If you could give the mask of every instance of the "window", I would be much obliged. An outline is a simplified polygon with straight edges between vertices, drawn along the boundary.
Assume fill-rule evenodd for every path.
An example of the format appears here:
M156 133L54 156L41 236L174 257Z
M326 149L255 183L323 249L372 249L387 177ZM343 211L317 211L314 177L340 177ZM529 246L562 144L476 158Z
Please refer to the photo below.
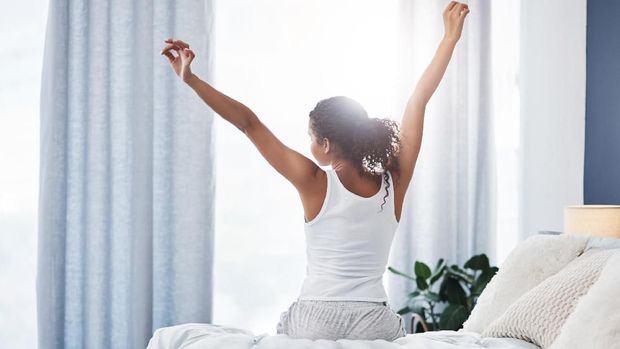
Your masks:
M35 348L37 328L36 313L36 292L35 288L37 245L37 214L39 175L39 97L47 7L47 1L20 1L9 4L10 10L0 12L0 29L4 43L0 48L0 75L2 79L0 86L0 168L0 284L2 288L0 292L0 342L6 348Z
M346 95L361 101L371 116L401 118L393 112L402 106L386 105L399 73L392 61L398 43L393 34L398 31L397 11L398 1L315 0L307 1L263 0L216 0L216 74L215 87L249 105L283 142L311 158L307 129L308 113L320 99L336 95ZM256 332L274 333L279 316L298 295L305 272L305 249L303 231L303 212L295 189L263 160L252 144L233 126L216 118L216 164L217 170L214 323L246 328ZM0 341L5 347L22 348L36 347L36 259L39 147L39 93L47 8L47 1L12 2L10 11L0 12L0 28L5 42L0 48L0 74L3 78L0 88L0 143L2 166L0 174L0 285L5 285L0 298ZM493 2L493 42L496 130L498 169L498 226L502 237L498 241L498 257L501 262L517 241L516 188L519 114L518 88L517 84L519 1Z
M520 2L516 0L493 2L491 37L493 72L492 78L494 98L493 107L495 127L495 136L497 179L497 260L501 263L512 249L518 243L519 215L518 202L519 186L518 182L519 168L518 154L520 142L520 99L518 82L519 56L519 42Z
M215 87L248 105L285 144L311 158L307 132L308 114L319 100L336 95L346 95L360 101L372 116L400 118L400 115L388 115L386 104L397 74L391 61L394 57L397 1L275 1L227 0L216 2ZM216 122L216 216L214 292L214 323L246 328L259 333L275 333L279 315L297 298L305 273L305 251L302 207L296 190L263 159L250 141L233 126L217 117Z
M398 1L271 1L228 0L216 2L215 87L248 105L285 144L311 158L307 131L308 113L320 99L336 95L347 95L360 101L372 116L399 119L401 115L391 115L402 106L388 106L399 72L393 62L398 43L394 33L398 32ZM305 250L303 226L303 212L296 190L263 159L250 141L233 126L216 117L216 218L214 292L214 323L250 329L256 333L274 333L280 314L297 298L305 273ZM518 124L518 92L515 82L518 52L518 15L518 0L499 3L493 11L493 57L501 61L494 69L494 81L497 85L495 107L497 136L498 174L498 221L502 237L498 242L498 253L501 261L516 242L516 150L518 139L514 126Z

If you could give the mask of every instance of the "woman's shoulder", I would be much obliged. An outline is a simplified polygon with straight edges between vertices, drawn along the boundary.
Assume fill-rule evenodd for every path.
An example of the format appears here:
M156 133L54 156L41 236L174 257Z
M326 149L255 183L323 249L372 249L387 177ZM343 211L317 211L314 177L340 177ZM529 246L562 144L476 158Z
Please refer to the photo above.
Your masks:
M303 191L313 196L321 192L326 188L329 182L329 179L331 175L331 169L323 169L318 166L315 170L311 175L309 180L305 184L305 190Z

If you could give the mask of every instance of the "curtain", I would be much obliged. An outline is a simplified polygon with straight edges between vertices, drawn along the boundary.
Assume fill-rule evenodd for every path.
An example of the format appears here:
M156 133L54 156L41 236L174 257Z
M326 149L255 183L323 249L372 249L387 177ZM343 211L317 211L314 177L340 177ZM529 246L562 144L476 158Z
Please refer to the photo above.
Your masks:
M197 55L193 70L207 79L211 79L212 5L210 1L138 1L50 0L42 80L40 120L41 138L37 292L39 348L144 348L154 329L183 322L210 322L212 314L212 283L214 192L212 112L174 74L160 51L167 37L180 37L189 42Z
M423 142L413 178L405 198L401 221L393 243L389 264L397 269L412 273L414 260L421 260L433 267L440 257L452 264L461 264L474 254L485 253L494 261L495 253L495 175L492 112L492 98L490 50L491 1L485 0L471 5L461 38L457 45L443 80L426 108ZM401 95L395 105L404 105L419 78L430 62L443 35L442 12L448 1L414 1L402 0L400 4L401 40L403 47L399 64L403 69ZM407 296L415 287L412 282L386 271L386 286L391 303L397 309L405 305Z

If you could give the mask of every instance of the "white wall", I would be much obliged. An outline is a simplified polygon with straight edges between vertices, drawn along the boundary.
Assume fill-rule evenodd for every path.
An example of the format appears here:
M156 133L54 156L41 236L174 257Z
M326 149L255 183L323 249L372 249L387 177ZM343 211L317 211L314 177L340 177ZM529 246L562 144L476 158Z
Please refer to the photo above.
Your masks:
M520 156L521 164L520 193L521 237L529 236L541 230L561 231L563 227L563 206L583 203L583 175L585 107L586 35L586 0L558 0L530 1L526 0L521 2L521 45L519 78L521 99L521 139Z

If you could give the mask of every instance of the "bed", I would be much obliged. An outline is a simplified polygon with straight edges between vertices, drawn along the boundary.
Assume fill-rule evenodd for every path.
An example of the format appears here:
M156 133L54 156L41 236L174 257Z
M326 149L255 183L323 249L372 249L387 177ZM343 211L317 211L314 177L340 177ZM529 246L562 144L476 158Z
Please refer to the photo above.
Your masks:
M522 242L513 250L480 296L476 306L460 331L443 331L409 334L392 342L381 340L315 340L292 338L286 335L255 334L248 330L211 324L190 323L156 329L146 349L199 349L216 348L239 349L404 349L478 349L482 348L503 349L620 349L620 281L620 273L617 267L620 262L620 206L572 206L565 210L565 235L535 235ZM581 224L585 219L589 224Z
M239 349L396 349L454 349L458 348L469 349L489 348L494 349L540 349L535 345L522 340L509 338L481 338L479 334L473 332L455 331L441 331L407 335L392 342L381 340L350 340L342 339L337 341L300 339L291 338L285 335L272 335L264 334L256 335L247 330L208 324L185 324L158 329L149 343L148 349L168 349L173 348L196 349L216 348Z

